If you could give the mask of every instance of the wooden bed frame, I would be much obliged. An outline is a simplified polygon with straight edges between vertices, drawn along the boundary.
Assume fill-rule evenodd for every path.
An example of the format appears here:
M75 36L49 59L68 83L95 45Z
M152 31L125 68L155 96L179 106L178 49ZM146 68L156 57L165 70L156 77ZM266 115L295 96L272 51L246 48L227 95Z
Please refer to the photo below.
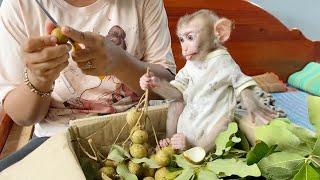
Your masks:
M249 75L255 75L267 72L274 72L285 82L289 75L305 66L309 61L316 61L320 59L320 42L313 42L305 38L299 30L289 30L275 18L263 10L247 1L235 0L175 0L164 0L164 4L167 12L172 41L172 47L176 62L179 70L185 64L185 60L181 57L181 51L179 42L175 32L178 18L187 13L191 13L200 9L210 9L216 12L219 16L223 16L234 21L236 29L232 32L231 39L225 44L229 51L244 72ZM5 113L1 112L0 117L0 153L7 139L9 133L11 129L13 122Z

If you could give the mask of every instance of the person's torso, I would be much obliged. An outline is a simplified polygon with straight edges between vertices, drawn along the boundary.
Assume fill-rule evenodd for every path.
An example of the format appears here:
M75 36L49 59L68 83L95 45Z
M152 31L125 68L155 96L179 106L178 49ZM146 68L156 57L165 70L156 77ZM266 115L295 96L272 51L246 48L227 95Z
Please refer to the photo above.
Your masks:
M51 127L56 128L51 125L66 127L70 119L71 120L99 114L107 114L124 111L133 106L137 101L139 97L114 76L107 76L102 81L97 77L84 75L73 60L69 59L69 66L63 70L57 80L56 80L49 112L45 120L36 125L36 135L41 136L49 136L56 133L50 130L42 131ZM139 59L143 58L145 47L144 49L142 26L143 1L127 0L126 1L120 0L98 0L92 5L85 7L75 7L67 3L63 0L42 0L44 6L57 22L61 25L66 25L71 27L80 31L91 31L107 37L131 54ZM48 19L38 6L35 1L29 1L27 2L22 2L23 14L27 37L45 35L45 23Z

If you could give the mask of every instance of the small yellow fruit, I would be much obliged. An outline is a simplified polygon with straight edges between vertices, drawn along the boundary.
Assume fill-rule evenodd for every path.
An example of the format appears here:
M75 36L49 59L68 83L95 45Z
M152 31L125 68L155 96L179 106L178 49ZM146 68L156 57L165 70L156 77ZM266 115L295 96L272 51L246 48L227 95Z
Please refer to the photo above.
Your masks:
M99 171L101 175L101 176L105 175L111 178L116 175L116 172L114 168L112 167L102 167Z
M133 156L131 157L138 158L139 158L139 159L147 156L147 151L145 147L143 145L139 144L134 144L129 148L130 154Z
M129 110L126 116L127 124L128 122L129 127L131 127L135 126L135 125L137 122L142 112L142 111L139 110L135 108L131 108L133 109ZM146 115L147 114L143 113L141 118L140 121L144 121L146 117Z
M164 151L163 150L159 150L156 154L155 157L155 161L159 166L163 167L167 166L170 162L171 157Z
M160 169L156 171L155 176L155 180L167 180L167 177L168 171L166 167L162 167L164 168L160 168Z
M154 178L152 177L144 177L143 180L154 180Z
M142 144L146 143L148 139L148 135L146 131L142 130L137 130L135 131L134 131L130 138L133 143L138 144Z
M155 169L150 168L148 167L144 167L143 170L143 175L146 177L154 177L155 173Z
M129 161L128 166L129 171L134 174L136 175L140 175L142 172L142 168L140 164L135 163L131 161Z
M108 160L108 159L104 161L103 164L105 167L115 167L119 164L117 162L110 160Z
M172 145L168 145L170 146L167 146L161 149L163 150L163 151L167 153L170 157L174 155L175 153L174 148L173 150Z
M153 160L154 162L155 160L155 154L151 154L153 155L150 155L149 159Z
M51 35L55 36L57 39L57 44L66 44L68 41L68 37L62 34L61 29L58 27L54 29L53 30L51 33Z

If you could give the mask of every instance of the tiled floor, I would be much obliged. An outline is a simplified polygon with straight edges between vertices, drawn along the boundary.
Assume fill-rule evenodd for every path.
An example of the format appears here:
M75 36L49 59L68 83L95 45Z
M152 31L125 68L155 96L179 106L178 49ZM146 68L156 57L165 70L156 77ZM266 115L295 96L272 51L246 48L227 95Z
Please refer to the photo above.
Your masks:
M33 126L23 127L14 124L11 130L3 150L0 155L0 159L1 159L11 153L19 149L26 144L29 140L32 134L33 128Z

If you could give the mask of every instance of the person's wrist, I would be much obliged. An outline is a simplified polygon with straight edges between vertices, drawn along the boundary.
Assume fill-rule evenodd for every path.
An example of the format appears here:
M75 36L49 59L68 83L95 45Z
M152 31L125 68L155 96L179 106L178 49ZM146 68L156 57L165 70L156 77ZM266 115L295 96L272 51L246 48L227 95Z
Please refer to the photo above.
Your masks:
M52 92L54 84L54 81L46 79L44 79L37 77L28 69L26 69L25 72L25 81L28 80L28 82L32 85L34 89L38 90L40 92L48 93Z

